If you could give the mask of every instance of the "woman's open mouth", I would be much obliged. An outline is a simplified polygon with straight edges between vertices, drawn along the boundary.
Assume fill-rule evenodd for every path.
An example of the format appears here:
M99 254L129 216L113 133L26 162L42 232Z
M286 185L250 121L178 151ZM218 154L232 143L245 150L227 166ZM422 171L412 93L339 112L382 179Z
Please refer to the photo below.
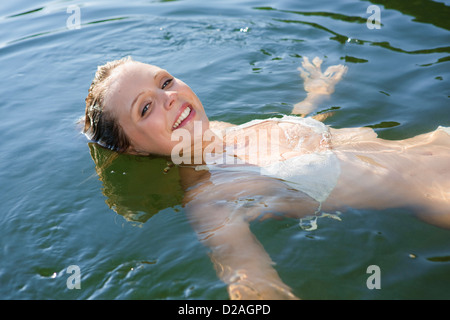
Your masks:
M195 113L195 112L190 104L186 103L185 102L180 109L180 113L181 112L172 127L172 130L174 130L185 125L188 121L194 117Z

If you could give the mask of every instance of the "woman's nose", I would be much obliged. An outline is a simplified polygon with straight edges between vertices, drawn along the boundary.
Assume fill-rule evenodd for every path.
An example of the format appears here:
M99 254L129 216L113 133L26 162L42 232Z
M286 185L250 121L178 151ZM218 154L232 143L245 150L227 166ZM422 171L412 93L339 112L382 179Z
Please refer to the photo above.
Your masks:
M177 93L174 91L166 91L166 100L164 106L166 110L170 110L174 105L177 99Z

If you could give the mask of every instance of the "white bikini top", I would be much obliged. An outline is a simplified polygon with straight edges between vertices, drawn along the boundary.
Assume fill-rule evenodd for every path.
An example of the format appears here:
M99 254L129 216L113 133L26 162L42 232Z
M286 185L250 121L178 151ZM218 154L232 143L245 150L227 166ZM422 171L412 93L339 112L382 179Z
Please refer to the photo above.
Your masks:
M279 136L269 138L271 151L275 150L278 152L271 152L267 156L259 158L252 157L251 148L249 153L249 146L248 139L232 143L233 148L227 146L224 158L207 160L205 166L198 166L196 170L238 170L256 172L262 175L272 177L283 180L289 186L305 193L320 203L324 202L336 185L340 174L340 167L338 159L331 149L330 141L331 137L329 128L321 122L310 118L302 118L294 116L285 116L281 118L273 118L261 120L254 120L244 124L226 129L225 133L226 141L244 135L252 137L250 129L256 129L265 134L271 132Z

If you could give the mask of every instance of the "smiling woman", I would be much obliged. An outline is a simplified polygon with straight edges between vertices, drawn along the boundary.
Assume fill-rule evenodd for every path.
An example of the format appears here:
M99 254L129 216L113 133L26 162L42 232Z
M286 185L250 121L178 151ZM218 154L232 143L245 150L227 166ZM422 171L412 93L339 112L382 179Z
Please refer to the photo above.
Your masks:
M413 213L429 211L409 208L369 209L363 199L372 194L372 205L383 206L386 193L403 200L390 181L428 178L422 183L401 184L403 191L418 195L427 182L448 179L448 167L427 149L438 144L445 150L446 132L437 126L449 126L450 33L450 2L439 0L370 0L320 1L273 0L189 0L0 1L0 61L2 81L0 88L0 149L0 299L57 299L146 299L191 300L226 299L228 286L221 279L237 285L245 265L256 255L246 255L246 241L226 242L227 228L239 215L265 213L276 218L241 225L242 234L253 241L255 237L276 265L270 265L295 296L308 299L449 299L450 231L418 220ZM293 133L291 142L296 146L295 133L313 133L303 124L314 123L317 130L329 131L332 148L263 167L245 165L224 167L214 164L188 167L168 164L167 157L137 156L115 151L128 149L132 142L111 107L99 100L110 97L109 75L125 71L111 62L89 99L87 135L99 143L90 143L74 123L86 112L84 102L98 65L131 55L134 60L156 65L188 84L199 98L214 130L218 120L238 125L215 132L223 138L238 132L248 133L264 126ZM284 118L307 94L296 69L304 57L322 57L325 65L347 64L349 70L332 95L312 115L335 112L322 123L307 117ZM345 199L362 202L341 212L340 220L322 218L326 213L313 214L319 205L306 192L318 199L327 195L335 178L348 180L332 190L325 202L338 199L337 189L354 192ZM339 156L336 146L360 149L346 154L354 164L344 167L341 162L307 162L314 157L331 160L330 151ZM382 290L369 290L366 286L368 265L380 266ZM381 8L381 29L367 29L368 6L374 4ZM70 264L81 268L81 290L70 290L66 286ZM311 206L311 219L276 219L304 207L307 198ZM349 128L346 146L336 140L340 128ZM80 10L80 29L69 11L74 3ZM189 174L203 176L203 186L193 183L189 189ZM306 137L300 146L322 141L317 133ZM154 105L142 106L147 121L154 115ZM254 280L270 267L246 273ZM438 202L439 192L429 192L428 203ZM409 147L397 141L419 136ZM387 143L376 138L390 139L390 147L380 151ZM233 256L233 247L242 259L225 259ZM321 210L336 215L324 203ZM398 161L407 153L411 162ZM172 132L186 131L186 123ZM282 172L281 180L268 175ZM307 190L305 182L318 182ZM175 114L167 126L178 122ZM123 106L129 108L134 96ZM163 90L173 90L171 82ZM379 177L375 185L369 177ZM256 119L249 127L240 126Z
M173 130L184 127L192 127L194 121L201 121L205 130L209 128L209 122L202 104L192 90L182 81L173 77L166 71L155 66L133 61L130 57L115 61L100 67L90 88L86 103L85 127L84 131L92 140L117 151L135 154L155 154L168 155L176 144L170 140Z
M228 286L231 299L298 299L275 271L272 261L250 230L249 222L279 215L300 219L310 216L319 216L323 210L329 212L344 210L349 206L356 208L377 208L408 207L421 212L424 220L450 229L450 216L447 210L449 204L450 174L447 164L450 160L450 135L448 129L441 127L436 131L405 140L391 141L380 139L371 128L334 129L307 115L334 92L335 86L348 69L342 65L329 66L323 73L321 69L322 60L304 58L300 72L307 95L306 99L294 105L292 113L298 115L252 121L238 126L228 123L209 121L202 104L190 87L163 69L126 58L99 67L86 102L85 133L98 143L122 153L146 156L150 155L173 156L173 149L180 149L174 133L187 132L188 138L183 140L183 145L205 154L207 149L219 157L201 157L199 162L181 161L179 172L184 193L183 204L189 220L202 243L211 249L211 258L219 276ZM318 114L322 120L332 114Z

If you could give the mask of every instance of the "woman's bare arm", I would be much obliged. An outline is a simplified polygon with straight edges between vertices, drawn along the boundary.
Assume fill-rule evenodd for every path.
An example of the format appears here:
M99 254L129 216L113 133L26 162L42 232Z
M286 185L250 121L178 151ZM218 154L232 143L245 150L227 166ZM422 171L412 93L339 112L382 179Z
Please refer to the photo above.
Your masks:
M235 299L297 299L290 289L280 278L269 255L251 231L249 224L251 220L270 218L275 213L298 218L314 213L318 206L316 201L304 194L290 188L278 179L272 179L256 174L228 171L219 172L199 171L188 168L181 168L180 173L185 191L184 206L189 220L197 234L200 241L211 250L210 256L220 279L227 284L230 298Z
M325 100L334 92L335 85L340 81L347 70L347 67L343 65L336 65L328 67L324 73L322 73L321 68L322 60L316 56L311 63L308 58L304 56L302 66L298 68L300 75L304 80L304 88L307 93L307 97L302 101L294 105L294 107L291 113L305 117L310 114ZM219 121L210 121L210 129L221 131L236 125L230 123ZM327 113L325 114L320 114L313 117L314 118L321 121L332 114Z
M228 285L228 291L230 298L234 300L263 299L297 299L292 293L290 288L281 280L277 272L273 267L274 263L261 244L254 235L250 229L249 222L244 220L242 215L237 215L229 219L218 228L202 234L202 242L211 249L210 257L213 263L218 276L222 281Z
M307 93L307 97L302 101L294 105L292 112L294 114L305 116L314 111L318 106L321 103L328 98L334 91L335 85L340 81L347 70L347 67L343 65L337 65L328 67L326 71L322 73L321 68L322 60L316 56L311 63L308 58L304 57L302 64L302 68L298 68L300 75L304 80L304 88Z

